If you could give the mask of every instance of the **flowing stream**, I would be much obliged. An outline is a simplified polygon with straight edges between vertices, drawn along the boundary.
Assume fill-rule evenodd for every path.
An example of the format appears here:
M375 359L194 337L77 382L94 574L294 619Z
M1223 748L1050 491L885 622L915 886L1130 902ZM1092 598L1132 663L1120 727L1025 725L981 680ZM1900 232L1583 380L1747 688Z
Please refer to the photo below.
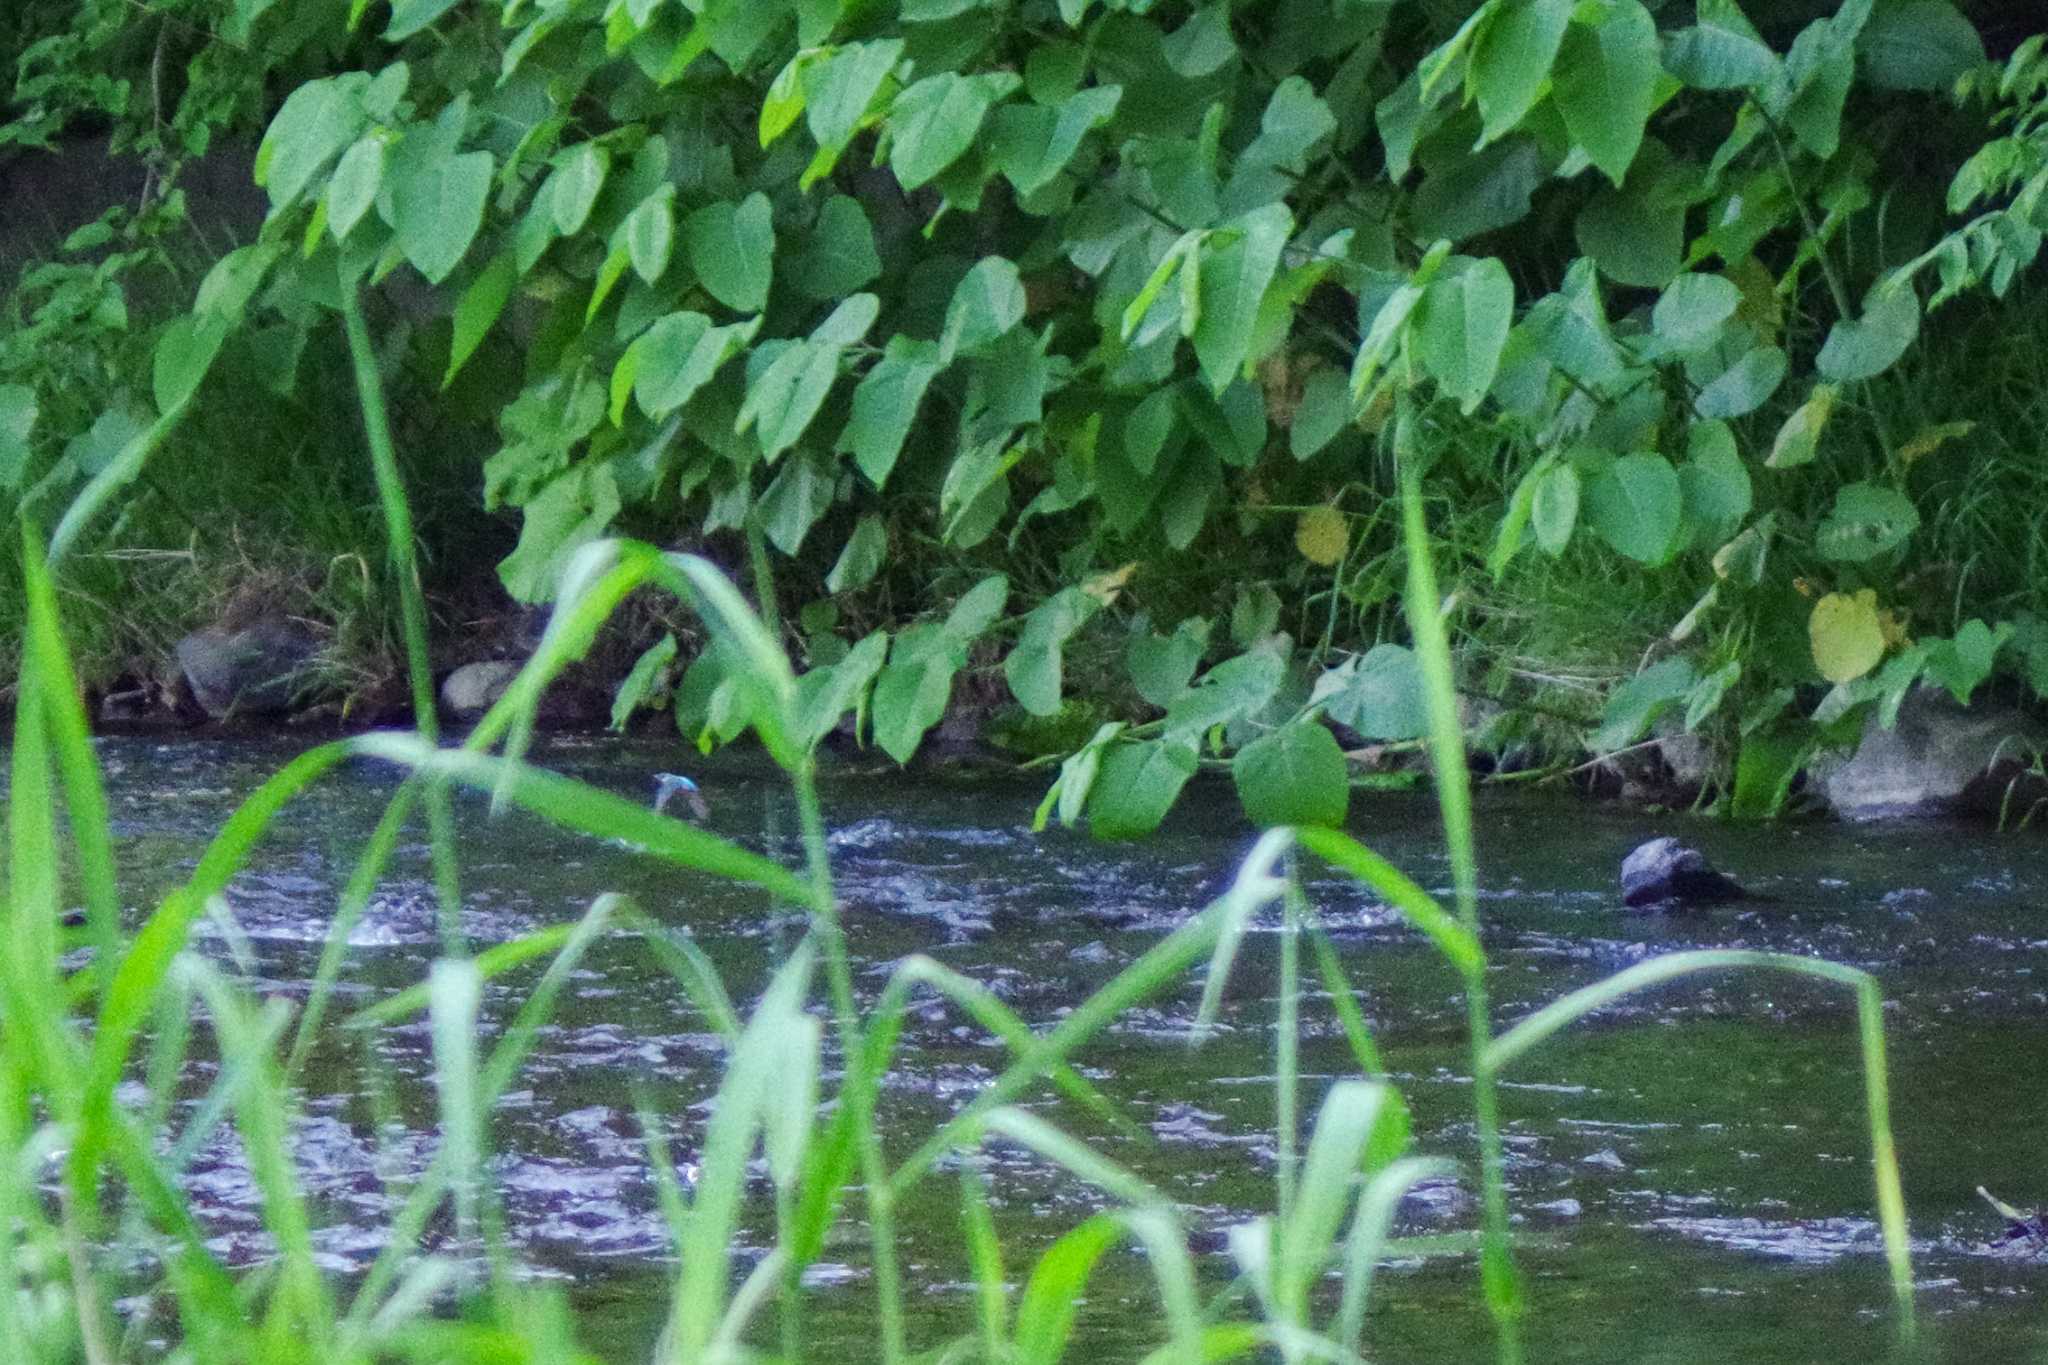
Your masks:
M1504 1022L1647 955L1692 947L1753 947L1827 956L1877 973L1889 999L1892 1089L1929 1356L1981 1365L2042 1358L2048 1254L2008 1240L1977 1185L2025 1207L2048 1203L2041 1079L2048 1070L2048 864L2038 832L2002 836L1929 824L1748 829L1531 793L1479 792L1478 836L1496 1018ZM1508 1075L1502 1102L1512 1191L1530 1283L1532 1360L1594 1362L1871 1360L1885 1357L1893 1332L1873 1207L1853 1004L1842 991L1776 974L1685 980L1607 1011L1549 1043ZM870 998L902 955L921 951L987 984L1035 1026L1055 1019L1215 894L1251 841L1227 786L1194 788L1157 839L1125 847L1028 827L1042 782L897 774L869 765L828 769L823 790L858 987ZM629 933L617 933L588 955L494 1121L494 1160L512 1243L537 1272L568 1284L587 1344L609 1359L644 1360L658 1330L674 1266L642 1136L641 1109L658 1114L677 1162L691 1160L720 1067L717 1039ZM1079 1062L1148 1135L1123 1137L1051 1098L1038 1108L1181 1201L1209 1282L1229 1279L1224 1233L1272 1199L1274 935L1257 933L1238 964L1219 1036L1190 1048L1195 984L1126 1017ZM465 934L479 948L578 917L599 892L625 891L662 922L690 927L744 1009L803 921L738 888L460 797ZM428 1029L419 1021L361 1035L331 1025L313 1059L297 1148L326 1259L342 1273L368 1265L409 1173L424 1168L436 1141ZM1310 888L1415 1117L1418 1152L1472 1160L1463 1006L1448 967L1357 887L1319 879ZM201 949L243 963L265 993L303 998L342 884L395 779L388 769L348 768L287 810L229 897L234 926L206 926ZM102 741L131 907L177 882L236 802L292 752L281 744ZM1378 1280L1367 1351L1380 1362L1485 1360L1491 1351L1470 1257L1450 1252L1393 1266ZM1002 1051L960 1015L933 1004L913 1011L883 1105L893 1158L1000 1070ZM334 1017L424 978L439 942L423 847L411 845L355 933ZM954 1180L940 1173L902 1211L914 1341L928 1345L969 1324L973 1305ZM1683 917L1626 916L1614 885L1622 853L1655 833L1678 833L1772 902ZM1017 1147L994 1146L987 1166L1011 1280L1099 1197ZM1135 1252L1112 1253L1092 1283L1073 1360L1132 1360L1161 1340L1150 1277ZM716 831L758 847L793 848L795 820L782 783L760 764L722 757L695 763ZM821 1358L869 1359L871 1294L857 1226L817 1266L809 1338ZM258 1262L266 1250L256 1191L230 1137L203 1149L189 1175L201 1217L230 1262ZM1429 887L1449 882L1432 804L1424 794L1359 795L1351 830ZM619 792L650 793L652 771L687 763L675 744L555 743L541 761ZM1351 1058L1326 999L1303 1002L1307 1112ZM1404 1205L1404 1232L1456 1232L1476 1224L1469 1187L1445 1183ZM488 988L486 1038L517 1009L531 972ZM203 1056L191 1063L194 1095L213 1074Z

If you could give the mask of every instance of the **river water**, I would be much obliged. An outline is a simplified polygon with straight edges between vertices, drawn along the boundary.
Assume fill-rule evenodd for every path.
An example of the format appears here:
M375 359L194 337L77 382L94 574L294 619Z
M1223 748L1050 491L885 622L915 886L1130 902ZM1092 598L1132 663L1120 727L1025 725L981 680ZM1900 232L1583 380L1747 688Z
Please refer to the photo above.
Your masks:
M1504 1021L1650 954L1695 947L1752 947L1821 955L1876 972L1887 990L1894 1103L1929 1355L1981 1365L2042 1358L2048 1257L2008 1241L1977 1185L2024 1206L2048 1202L2041 1079L2048 1069L2048 866L2039 834L1993 835L1930 824L1749 829L1532 793L1480 791L1478 838L1496 1017ZM1893 1337L1874 1217L1853 1006L1841 991L1790 977L1726 975L1678 983L1598 1015L1517 1066L1502 1097L1512 1197L1530 1278L1532 1359L1555 1361L1827 1361L1883 1358ZM1158 838L1129 847L1028 827L1041 784L847 767L827 770L823 791L859 989L870 996L902 955L922 951L992 987L1034 1026L1054 1020L1214 895L1252 841L1226 785L1193 788ZM673 1265L637 1115L659 1113L678 1161L693 1153L720 1065L717 1039L630 935L617 934L588 955L495 1120L495 1165L513 1245L537 1273L567 1284L589 1346L608 1359L643 1360L659 1328ZM1078 1060L1147 1135L1123 1137L1050 1100L1040 1109L1181 1200L1210 1278L1228 1280L1222 1233L1272 1198L1273 934L1250 940L1216 1037L1189 1047L1195 984L1132 1015ZM744 1007L803 925L758 895L462 797L464 931L478 948L579 916L599 892L625 891L662 922L690 927ZM362 1037L331 1027L312 1064L297 1151L329 1264L342 1274L368 1265L406 1174L424 1167L436 1144L428 1030L419 1022ZM1311 889L1416 1120L1417 1150L1470 1163L1469 1081L1457 984L1433 952L1355 887L1318 880ZM229 898L235 929L207 928L201 950L241 962L265 993L303 997L343 881L394 782L388 770L344 770L287 810ZM131 906L175 883L238 800L292 752L275 744L102 740ZM795 818L773 773L744 759L679 757L675 745L558 742L538 756L552 767L624 793L651 791L651 772L688 763L711 797L710 828L755 846L786 847ZM1469 1258L1449 1253L1396 1266L1379 1279L1367 1350L1382 1362L1485 1359L1491 1350ZM882 1110L897 1158L1000 1069L1001 1052L957 1015L934 1006L913 1013ZM423 848L409 847L356 932L337 1006L344 1012L425 977L438 940ZM1614 886L1622 853L1656 833L1678 833L1772 901L1671 919L1624 915ZM973 1309L954 1180L937 1178L904 1207L903 1247L917 1344L966 1328ZM1015 1148L995 1148L989 1174L1011 1275L1096 1206L1090 1190ZM1096 1273L1072 1360L1133 1360L1160 1341L1150 1278L1134 1254L1113 1254ZM257 1194L230 1139L204 1150L189 1180L202 1218L231 1262L263 1257ZM818 1270L810 1338L825 1356L870 1358L870 1294L857 1227ZM1429 887L1448 883L1431 802L1419 794L1359 795L1351 830ZM1306 1106L1351 1063L1326 1000L1303 1003ZM1469 1193L1447 1183L1407 1203L1405 1230L1453 1233L1475 1224ZM511 1016L531 975L489 988L486 1033Z

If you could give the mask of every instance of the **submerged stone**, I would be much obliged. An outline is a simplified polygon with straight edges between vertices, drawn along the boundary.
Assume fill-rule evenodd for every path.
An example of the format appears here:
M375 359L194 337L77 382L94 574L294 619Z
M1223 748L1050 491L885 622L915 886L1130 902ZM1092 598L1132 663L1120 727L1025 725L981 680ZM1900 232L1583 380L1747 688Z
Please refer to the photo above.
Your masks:
M1621 881L1624 903L1632 909L1685 908L1702 904L1720 903L1745 898L1742 886L1714 869L1703 854L1668 836L1646 842L1629 853L1621 865Z

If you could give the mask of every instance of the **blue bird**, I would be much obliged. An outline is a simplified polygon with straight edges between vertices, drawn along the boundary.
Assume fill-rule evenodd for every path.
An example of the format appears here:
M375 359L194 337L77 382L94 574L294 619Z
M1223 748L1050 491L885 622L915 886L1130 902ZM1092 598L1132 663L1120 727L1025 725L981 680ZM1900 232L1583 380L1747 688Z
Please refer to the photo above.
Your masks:
M655 774L656 790L654 808L657 813L662 812L669 800L679 792L683 793L689 804L692 815L699 820L708 819L708 804L699 787L692 779L678 774L664 772Z

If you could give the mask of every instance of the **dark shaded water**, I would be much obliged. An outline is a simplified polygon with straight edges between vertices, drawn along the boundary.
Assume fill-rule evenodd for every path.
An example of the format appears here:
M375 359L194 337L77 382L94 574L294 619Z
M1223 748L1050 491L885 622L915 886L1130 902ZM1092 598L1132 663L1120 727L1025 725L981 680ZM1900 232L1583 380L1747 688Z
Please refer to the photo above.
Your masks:
M1879 974L1890 1005L1894 1103L1931 1355L1980 1363L2039 1359L2048 1337L2039 1291L2048 1263L2004 1245L1999 1221L1972 1193L1982 1183L2015 1203L2047 1202L2040 1079L2048 1059L2048 867L2039 836L1998 837L1929 825L1751 830L1584 805L1562 796L1481 792L1479 834L1496 1008L1503 1022L1652 952L1734 945L1823 955ZM1530 1241L1532 1357L1568 1361L1819 1361L1883 1357L1892 1335L1874 1221L1852 1008L1843 995L1793 978L1722 976L1673 986L1605 1013L1520 1065L1503 1100L1514 1208ZM1228 790L1194 791L1160 838L1131 848L1027 829L1039 786L846 770L828 773L825 794L860 989L873 993L901 955L922 951L990 985L1034 1025L1055 1019L1214 894L1251 841ZM570 1284L591 1346L620 1361L646 1358L673 1268L635 1113L644 1103L662 1115L678 1159L690 1158L718 1072L717 1041L631 936L618 934L588 956L495 1125L510 1236L535 1268ZM1080 1061L1151 1136L1110 1136L1068 1106L1043 1109L1182 1201L1206 1244L1271 1200L1272 936L1250 943L1218 1038L1191 1051L1192 988L1131 1017ZM599 891L627 891L660 920L690 926L744 1004L803 925L750 893L463 799L465 931L479 948L579 916ZM315 1059L298 1155L322 1223L319 1246L338 1271L366 1265L397 1202L385 1178L424 1166L436 1141L425 1023L375 1033L376 1069L338 1028ZM1421 1152L1470 1158L1469 1087L1456 982L1431 951L1353 887L1328 882L1313 889L1416 1119ZM332 778L288 812L229 898L236 929L209 928L203 947L224 957L241 946L266 992L303 996L341 884L389 789L390 774L365 768ZM104 742L131 903L142 905L179 877L236 801L290 753L273 746ZM1369 1350L1380 1361L1483 1359L1490 1350L1467 1259L1449 1256L1399 1267L1380 1279ZM883 1103L898 1157L1000 1069L1001 1052L958 1016L934 1006L914 1015ZM1623 916L1612 888L1620 856L1641 837L1678 831L1776 903L1668 921ZM438 940L422 849L413 847L358 929L339 1003L343 1011L424 977ZM903 1258L914 1289L914 1339L929 1344L968 1320L955 1182L939 1178L905 1208ZM994 1185L1012 1273L1093 1207L1088 1190L1013 1148L996 1148ZM1158 1342L1149 1275L1127 1255L1097 1272L1074 1359L1133 1359ZM194 1193L223 1253L247 1261L264 1253L257 1198L231 1142L220 1141L193 1165ZM780 783L757 766L699 762L718 832L781 845L795 825ZM1428 886L1447 881L1431 803L1420 796L1361 796L1352 829ZM867 1358L869 1290L855 1235L844 1263L821 1266L813 1342L847 1360ZM571 774L636 795L678 757L674 746L557 745L544 760ZM1310 1113L1322 1082L1349 1073L1349 1053L1324 1001L1304 1004ZM1465 1192L1444 1186L1409 1204L1412 1231L1463 1230L1474 1221ZM489 989L487 1015L508 1020L529 977ZM374 1069L394 1081L374 1103L361 1078Z

